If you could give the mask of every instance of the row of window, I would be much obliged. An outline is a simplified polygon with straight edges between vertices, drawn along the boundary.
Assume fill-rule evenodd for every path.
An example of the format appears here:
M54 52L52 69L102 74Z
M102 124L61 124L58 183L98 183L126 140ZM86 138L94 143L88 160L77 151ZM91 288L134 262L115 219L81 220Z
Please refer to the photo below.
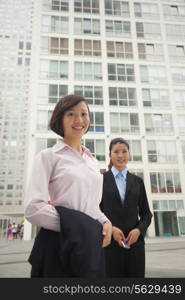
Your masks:
M139 113L126 113L110 112L110 132L113 134L140 134ZM147 113L148 114L144 114L145 127L145 131L147 135L174 135L174 130L173 123L171 114L163 114L159 113L155 114L151 114ZM97 132L104 133L104 112L90 112L90 120L91 122L89 130L91 132ZM48 129L48 124L51 117L52 111L38 110L37 115L37 130L40 132L46 132ZM183 115L178 115L176 124L178 131L180 135L185 135L185 114Z
M184 209L184 204L183 200L153 200L152 202L153 210L155 211L159 211L176 210L180 210Z
M68 61L48 60L42 58L40 65L40 79L68 79L69 74L68 67ZM102 63L82 62L74 62L74 80L101 81L103 77L102 72ZM107 64L108 80L110 81L114 81L135 82L135 71L134 64L109 63ZM140 79L142 83L163 84L167 84L168 82L167 72L165 66L140 65ZM174 84L184 84L185 80L185 67L171 67L171 79Z
M108 87L108 97L109 105L114 106L127 106L136 107L138 103L136 92L136 88L126 87ZM162 108L170 108L169 91L166 89L142 88L141 90L143 107ZM39 97L38 104L57 103L60 98L68 94L68 85L50 84L41 84L39 90ZM103 105L103 86L88 86L75 85L73 90L75 94L83 95L86 99L89 105ZM185 90L173 90L173 101L175 104L177 109L185 109Z
M106 15L127 17L130 17L129 1L108 0L104 0L104 11ZM140 18L159 19L160 15L159 14L159 9L157 4L153 3L140 3L135 0L134 7L135 18ZM99 0L74 0L74 12L82 13L99 14L100 12L100 5ZM170 19L172 18L179 21L184 19L185 15L185 6L175 4L175 5L166 4L162 6L165 19ZM44 0L43 3L43 10L64 11L69 11L69 1L65 0Z
M177 163L177 158L176 145L175 141L148 140L147 145L148 163ZM86 147L90 149L94 156L100 161L105 161L105 141L100 139L84 139L83 142ZM130 147L130 155L131 153L130 162L142 162L141 140L128 140ZM56 139L51 138L47 139L42 138L37 140L37 153L43 149L51 147L56 143ZM181 141L181 148L183 157L185 163L185 141ZM156 178L156 175L152 173L152 176Z
M151 190L152 193L181 193L181 187L179 174L177 171L169 170L171 171L150 172L150 176ZM8 191L6 193L2 192L0 192L0 197L4 197L11 198L16 197L14 198L21 197L22 197L22 192L18 192L12 191L14 186L13 184L2 184L0 179L0 189L1 191L6 190ZM87 141L89 142L85 142L85 144L89 149L94 147L95 145L97 150L97 151L101 152L101 151L102 146L101 141L96 140L94 146L94 142L91 140ZM104 155L99 154L99 160L103 160L102 159Z
M41 29L43 33L56 33L65 34L69 33L69 26L70 26L68 17L62 16L54 16L44 15L42 18L42 29ZM131 25L130 21L114 20L105 20L105 30L106 36L120 37L129 38L131 37ZM100 19L84 18L74 18L74 34L81 34L100 35ZM136 22L136 34L138 38L152 39L156 39L158 40L162 38L161 28L159 23L143 22ZM166 31L166 35L167 39L178 39L185 40L185 25L171 24L165 24Z
M41 50L42 54L63 55L69 55L69 44L67 38L49 37L41 37ZM101 40L79 39L74 39L74 55L83 56L101 56L102 53L101 48ZM106 41L107 51L107 57L111 57L127 59L133 59L133 47L131 42L113 41ZM162 61L164 58L163 45L155 43L138 43L138 55L139 59L146 60ZM185 60L185 45L168 45L168 49L169 57L171 61L177 60L181 61Z

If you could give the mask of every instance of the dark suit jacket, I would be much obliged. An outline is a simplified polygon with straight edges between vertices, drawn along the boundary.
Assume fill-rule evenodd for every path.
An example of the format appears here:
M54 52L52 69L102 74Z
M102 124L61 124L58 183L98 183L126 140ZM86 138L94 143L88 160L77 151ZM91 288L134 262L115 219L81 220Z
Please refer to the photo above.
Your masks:
M102 210L112 223L112 225L118 227L124 232L126 237L131 229L136 228L140 228L141 234L137 242L131 247L134 247L138 244L144 242L144 237L147 229L151 222L152 215L149 207L143 180L137 176L127 171L126 186L126 191L125 195L124 204L122 204L118 189L115 181L114 176L111 170L104 173L103 195L102 197L101 206L100 204Z
M85 214L81 212L63 207L55 207L59 213L61 226L61 231L57 232L41 228L36 238L32 251L28 260L32 266L31 277L77 277L88 278L105 277L105 269L104 252L102 246L103 237L102 236L102 224Z

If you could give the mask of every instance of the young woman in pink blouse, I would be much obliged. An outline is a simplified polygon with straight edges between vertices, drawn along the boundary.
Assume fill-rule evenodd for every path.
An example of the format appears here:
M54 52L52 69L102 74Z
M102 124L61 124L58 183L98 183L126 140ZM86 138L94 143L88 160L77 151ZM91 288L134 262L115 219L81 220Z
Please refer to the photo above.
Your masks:
M40 227L56 231L60 231L60 221L55 206L62 206L83 212L102 223L103 247L108 246L111 241L112 227L111 223L99 207L101 200L102 194L103 176L99 173L98 163L89 150L81 144L81 140L84 134L88 131L90 123L89 113L89 109L85 99L81 96L73 95L68 95L58 102L53 112L50 122L50 129L63 138L60 140L51 148L43 150L36 155L34 162L27 194L27 202L25 212L25 216L28 221Z

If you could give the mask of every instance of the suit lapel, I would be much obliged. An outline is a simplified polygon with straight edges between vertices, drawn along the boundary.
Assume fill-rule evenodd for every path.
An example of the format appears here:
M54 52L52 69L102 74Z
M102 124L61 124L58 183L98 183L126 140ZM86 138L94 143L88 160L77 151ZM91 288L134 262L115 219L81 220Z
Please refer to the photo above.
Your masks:
M126 188L125 197L125 201L123 202L125 202L130 191L132 187L132 177L130 173L129 174L129 170L127 173L126 182Z
M107 182L110 187L112 187L113 192L116 196L116 197L121 204L122 206L122 202L120 197L119 190L118 190L116 182L113 174L111 170L110 169L107 173L107 180L108 178Z

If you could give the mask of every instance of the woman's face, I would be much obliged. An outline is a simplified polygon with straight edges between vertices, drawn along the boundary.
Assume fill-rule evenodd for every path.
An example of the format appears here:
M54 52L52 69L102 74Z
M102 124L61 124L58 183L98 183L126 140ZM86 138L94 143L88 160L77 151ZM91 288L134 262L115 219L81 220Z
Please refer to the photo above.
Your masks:
M111 150L110 157L110 158L114 167L119 170L121 171L121 170L125 169L130 158L129 150L128 150L127 146L123 143L118 143L114 145L113 146Z
M87 106L85 102L83 101L82 101L76 105L69 110L64 113L63 121L63 125L64 137L66 138L70 138L77 137L77 135L80 139L87 130L89 126L90 122L89 114Z

